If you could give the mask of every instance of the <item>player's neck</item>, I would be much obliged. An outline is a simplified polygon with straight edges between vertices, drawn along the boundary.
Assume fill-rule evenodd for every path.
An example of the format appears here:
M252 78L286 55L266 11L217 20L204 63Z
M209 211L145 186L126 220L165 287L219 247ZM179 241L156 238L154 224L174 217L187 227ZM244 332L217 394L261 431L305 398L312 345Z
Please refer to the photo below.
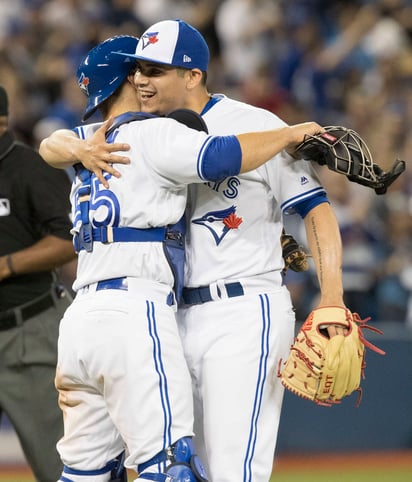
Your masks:
M114 103L108 111L107 114L107 118L110 117L116 117L127 112L136 112L141 110L139 104L134 98L133 101L121 101Z
M123 83L123 84L119 90L116 94L108 98L105 102L105 111L103 111L104 116L106 119L110 117L116 117L126 112L133 112L140 111L140 104L137 99L136 90L131 82L128 81Z
M207 91L206 89L202 89L201 91L192 96L187 99L187 103L184 108L190 109L194 111L199 114L201 113L207 103L210 99L210 95Z

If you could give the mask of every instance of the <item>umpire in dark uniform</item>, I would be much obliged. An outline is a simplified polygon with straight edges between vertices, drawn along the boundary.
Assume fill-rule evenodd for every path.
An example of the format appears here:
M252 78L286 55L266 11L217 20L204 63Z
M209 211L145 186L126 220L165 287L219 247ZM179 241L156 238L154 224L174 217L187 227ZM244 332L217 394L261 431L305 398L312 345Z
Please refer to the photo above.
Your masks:
M37 480L41 482L55 482L61 476L62 466L55 445L63 434L62 414L58 405L58 395L54 385L54 381L57 358L57 345L59 322L71 301L68 291L58 283L54 269L67 263L75 258L70 232L71 227L69 198L70 184L67 173L49 167L34 149L15 140L8 127L8 99L6 91L0 86L0 415L6 413L16 432L27 460Z

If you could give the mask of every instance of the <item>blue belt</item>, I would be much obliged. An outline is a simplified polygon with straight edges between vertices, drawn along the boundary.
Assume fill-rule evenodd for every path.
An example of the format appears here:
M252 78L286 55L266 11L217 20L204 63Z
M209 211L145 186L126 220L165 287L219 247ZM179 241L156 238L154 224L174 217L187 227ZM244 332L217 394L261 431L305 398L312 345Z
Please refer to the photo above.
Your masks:
M210 288L210 286L202 286L204 287L192 288L184 288L182 297L184 304L189 305L205 303L213 300ZM240 282L235 282L231 283L227 283L224 285L226 290L227 296L229 298L237 297L244 295L244 290ZM217 293L220 298L221 296L221 292L219 288L217 288ZM225 299L225 296L221 297Z
M115 227L108 227L104 226L104 227L92 229L93 241L99 241L103 243L118 242L128 242L133 241L137 242L162 241L166 239L166 228L162 227L139 229L141 228ZM113 240L110 240L110 236L112 236Z
M116 278L100 281L98 282L96 287L96 291L105 290L122 290L127 291L128 289L128 285L127 278L125 277L119 277L121 278Z
M79 232L73 236L73 240L75 251L78 252L83 249L90 252L93 248L93 242L97 241L105 244L115 242L153 242L164 241L166 238L166 227L159 227L140 229L141 228L103 226L99 228L92 228L90 224L85 225L81 225Z
M121 290L128 291L128 282L127 277L118 277L120 278L115 278L101 281L97 282L96 291L107 290ZM174 303L174 297L172 292L166 297L166 304L171 307Z

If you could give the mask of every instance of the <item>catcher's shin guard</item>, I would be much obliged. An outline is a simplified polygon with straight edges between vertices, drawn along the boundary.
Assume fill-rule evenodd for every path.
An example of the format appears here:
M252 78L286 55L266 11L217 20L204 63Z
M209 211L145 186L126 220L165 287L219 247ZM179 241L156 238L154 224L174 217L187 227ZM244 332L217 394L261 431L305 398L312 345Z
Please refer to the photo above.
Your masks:
M104 480L108 480L108 482L127 482L127 472L124 466L125 452L122 452L119 456L107 463L102 469L90 470L79 470L64 466L63 472L59 480L61 482L80 482L83 480L94 480L94 476L97 482ZM106 479L108 473L110 473L110 479Z
M176 442L171 446L162 451L147 462L139 465L138 468L139 475L137 480L141 479L150 480L158 482L208 482L206 472L200 458L195 454L193 440L189 437L183 437ZM145 470L159 463L166 463L165 471L161 473L145 472Z

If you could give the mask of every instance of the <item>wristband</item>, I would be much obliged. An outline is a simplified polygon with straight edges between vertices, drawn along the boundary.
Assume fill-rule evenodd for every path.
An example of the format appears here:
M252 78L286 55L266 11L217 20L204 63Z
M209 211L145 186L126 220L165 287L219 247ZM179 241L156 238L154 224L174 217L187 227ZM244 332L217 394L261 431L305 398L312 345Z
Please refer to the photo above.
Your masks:
M8 268L10 272L11 277L12 276L16 275L16 273L13 266L11 255L10 254L6 256L6 263Z

